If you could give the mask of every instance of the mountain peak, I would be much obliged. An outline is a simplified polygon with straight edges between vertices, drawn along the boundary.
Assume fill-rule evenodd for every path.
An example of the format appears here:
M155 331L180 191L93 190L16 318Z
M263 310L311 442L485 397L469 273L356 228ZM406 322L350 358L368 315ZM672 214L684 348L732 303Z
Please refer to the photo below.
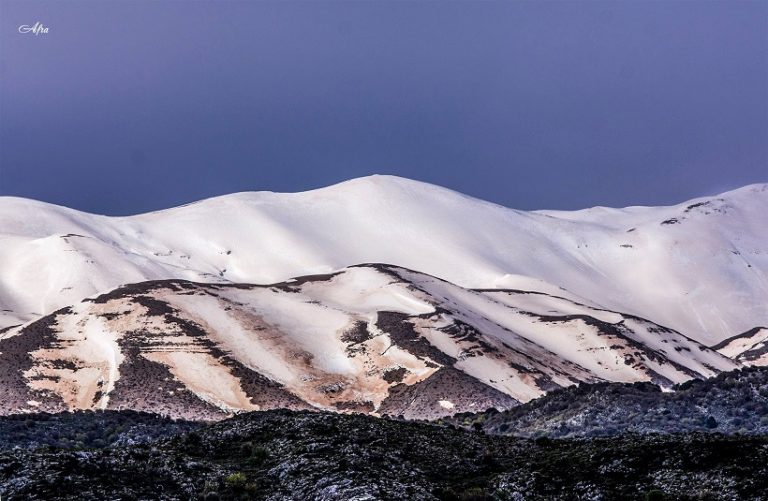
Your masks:
M452 193L459 196L467 196L453 190L435 184L394 175L384 174L374 174L370 175L351 179L335 184L312 191L323 191L328 190L336 192L353 191L362 191L373 194L378 193L384 195L389 194L395 191L416 192L420 192L423 196L429 193L441 192L444 193Z

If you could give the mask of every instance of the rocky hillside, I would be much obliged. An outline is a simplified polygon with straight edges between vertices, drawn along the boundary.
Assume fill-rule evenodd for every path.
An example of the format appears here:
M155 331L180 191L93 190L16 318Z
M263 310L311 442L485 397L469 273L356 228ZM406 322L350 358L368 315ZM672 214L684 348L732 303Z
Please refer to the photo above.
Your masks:
M585 384L555 391L541 398L507 411L457 415L448 421L460 426L484 430L488 433L534 437L539 436L560 437L613 436L625 433L656 433L709 432L733 434L768 434L768 368L754 367L721 374L708 380L694 380L675 386L673 392L664 392L656 385L649 383L620 384L616 383Z
M611 499L641 500L650 499L761 499L768 488L768 439L761 437L730 437L708 434L651 436L629 435L607 439L537 440L488 436L484 434L430 425L353 415L310 412L272 411L246 414L184 434L140 444L66 450L49 448L31 451L19 449L0 450L0 492L4 499L185 499L343 500L358 499L460 500ZM82 429L92 429L89 414L79 414Z
M160 415L131 411L79 411L53 414L44 413L20 414L0 417L0 450L17 449L35 450L40 449L71 450L100 449L110 446L124 446L148 443L201 428L205 423L170 419Z
M0 413L94 409L135 409L190 419L220 419L238 411L280 408L352 411L425 419L490 408L505 409L577 382L622 381L651 381L667 387L692 378L709 377L740 364L673 330L633 315L597 308L551 294L507 289L466 289L434 277L395 266L373 265L354 266L331 274L307 276L271 285L197 283L181 280L152 281L120 287L0 334Z

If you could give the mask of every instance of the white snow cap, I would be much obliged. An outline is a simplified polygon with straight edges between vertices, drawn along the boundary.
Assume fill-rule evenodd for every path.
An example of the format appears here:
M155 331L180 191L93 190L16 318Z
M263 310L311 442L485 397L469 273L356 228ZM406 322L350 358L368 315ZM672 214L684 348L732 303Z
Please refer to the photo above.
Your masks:
M378 262L399 265L439 277L465 287L530 289L579 300L586 304L636 314L709 345L768 322L768 185L760 184L667 207L596 208L577 211L519 211L481 201L441 187L392 176L370 176L303 193L252 192L227 195L168 210L128 217L103 217L21 198L0 197L0 328L27 321L123 283L163 278L260 283L271 283L302 275L330 272L353 264Z

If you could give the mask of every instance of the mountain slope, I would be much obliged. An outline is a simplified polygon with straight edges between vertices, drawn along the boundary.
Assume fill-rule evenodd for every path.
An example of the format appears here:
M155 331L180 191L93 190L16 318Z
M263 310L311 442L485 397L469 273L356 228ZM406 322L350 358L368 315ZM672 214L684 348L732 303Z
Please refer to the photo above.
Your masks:
M768 365L768 328L764 327L756 327L746 332L737 335L722 341L716 345L712 346L713 349L728 357L738 361L746 365L760 366L764 366Z
M276 408L350 410L417 418L431 418L492 407L504 409L540 396L546 391L580 382L617 381L652 381L667 386L696 377L707 377L739 366L732 360L677 332L636 316L599 309L545 293L510 290L470 290L425 274L395 266L371 264L347 268L332 274L307 276L270 285L196 283L182 280L151 281L117 288L0 334L0 387L4 402L2 413L42 410L131 408L190 418L219 418L234 411Z
M161 279L181 279L206 282L271 283L306 274L328 273L362 262L388 262L433 275L465 287L522 289L545 292L649 319L710 345L768 322L768 236L763 219L768 210L768 185L753 185L715 197L702 198L671 207L611 209L597 208L571 212L522 212L481 201L436 186L389 176L372 176L305 193L243 193L207 200L174 209L131 217L103 217L19 198L0 197L0 328L33 320L88 296L127 283Z

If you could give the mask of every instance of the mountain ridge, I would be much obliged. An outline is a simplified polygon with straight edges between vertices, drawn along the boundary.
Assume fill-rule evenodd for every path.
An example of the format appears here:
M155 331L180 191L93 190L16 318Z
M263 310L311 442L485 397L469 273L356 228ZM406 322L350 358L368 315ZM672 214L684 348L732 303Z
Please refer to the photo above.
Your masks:
M592 305L639 315L710 345L768 322L768 244L762 216L768 211L768 184L752 185L717 196L700 198L674 206L574 211L517 211L425 183L388 176L374 176L301 193L250 192L214 198L168 210L127 217L99 216L16 198L0 198L0 328L33 320L88 296L127 283L176 278L208 282L271 283L303 275L331 272L363 262L385 262L424 272L470 288L514 288L562 295Z
M166 208L120 215L109 215L72 208L65 205L53 203L31 198L11 195L0 195L0 204L6 201L38 204L43 207L56 208L96 217L115 219L131 218L145 215L156 214L232 197L264 197L300 195L333 190L355 185L380 184L380 181L394 183L409 184L414 187L424 187L435 188L473 200L482 202L489 205L524 213L563 214L576 213L593 210L623 210L665 208L672 208L693 202L748 192L763 192L768 191L768 182L756 182L708 195L697 196L677 203L656 206L648 205L610 206L597 205L576 209L538 209L524 210L465 194L457 190L428 182L390 174L373 174L349 179L328 185L294 192L284 192L268 190L251 190L237 191L195 200Z

